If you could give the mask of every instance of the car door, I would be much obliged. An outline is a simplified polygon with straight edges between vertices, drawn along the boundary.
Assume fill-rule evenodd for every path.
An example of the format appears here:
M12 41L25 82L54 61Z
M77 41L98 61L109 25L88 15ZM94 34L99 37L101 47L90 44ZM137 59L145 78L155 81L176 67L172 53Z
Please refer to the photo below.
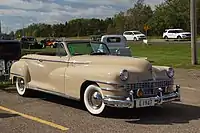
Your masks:
M168 38L173 39L175 35L175 30L172 30L168 31Z
M126 40L133 40L133 33L131 32L124 32L124 36L126 37Z
M38 59L38 66L41 73L40 74L41 76L39 77L40 81L41 88L49 90L54 92L65 93L65 81L64 83L65 74L64 76L67 66L68 68L68 63L69 57L65 49L65 45L62 43L58 43L55 51L55 55L50 55L40 56Z

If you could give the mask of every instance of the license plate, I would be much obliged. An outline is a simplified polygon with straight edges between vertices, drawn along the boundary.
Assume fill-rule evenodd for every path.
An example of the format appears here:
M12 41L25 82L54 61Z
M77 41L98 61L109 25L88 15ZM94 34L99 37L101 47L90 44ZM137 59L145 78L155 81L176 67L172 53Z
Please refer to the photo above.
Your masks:
M154 106L155 104L155 100L151 98L146 98L148 99L140 99L136 100L136 108L145 107Z

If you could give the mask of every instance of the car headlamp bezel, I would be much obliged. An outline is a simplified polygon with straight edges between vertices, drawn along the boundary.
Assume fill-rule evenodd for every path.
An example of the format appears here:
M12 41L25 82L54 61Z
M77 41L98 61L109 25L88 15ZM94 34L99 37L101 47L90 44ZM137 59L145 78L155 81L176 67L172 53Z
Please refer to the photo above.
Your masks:
M169 78L173 78L174 76L174 70L171 66L170 68L168 68L167 72L166 72Z
M120 78L123 82L124 81L128 80L129 76L129 74L128 70L124 69L120 72Z

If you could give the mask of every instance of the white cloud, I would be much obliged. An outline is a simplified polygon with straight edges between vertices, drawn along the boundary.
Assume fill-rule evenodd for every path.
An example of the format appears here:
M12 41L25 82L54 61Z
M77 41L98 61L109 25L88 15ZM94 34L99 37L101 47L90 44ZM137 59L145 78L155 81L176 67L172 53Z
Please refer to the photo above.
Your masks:
M25 1L19 0L1 0L1 1L0 5L3 6L7 6L11 8L21 9L26 10L33 10L46 9L50 9L48 10L55 9L62 9L63 7L64 6L54 3L50 3L34 0Z
M126 6L131 4L133 0L81 0L81 3L89 4L98 5L126 5ZM80 0L65 0L63 1L69 2L80 3Z
M84 17L96 17L101 18L110 17L114 15L116 13L122 10L124 10L124 8L128 8L132 6L132 4L131 4L133 0L1 0L0 5L0 17L1 21L3 18L4 24L5 22L4 27L11 27L8 29L14 29L21 28L22 26L22 22L24 22L26 26L31 23L36 23L43 22L51 24L56 23L61 23L69 20L73 18ZM161 3L159 2L163 0L148 0L148 5L150 2L153 6L154 4L152 3Z

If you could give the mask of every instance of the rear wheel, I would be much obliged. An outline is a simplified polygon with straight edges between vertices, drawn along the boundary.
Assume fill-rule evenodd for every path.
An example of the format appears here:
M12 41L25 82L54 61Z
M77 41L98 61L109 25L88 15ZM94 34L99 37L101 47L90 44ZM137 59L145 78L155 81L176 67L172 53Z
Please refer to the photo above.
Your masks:
M28 91L26 86L25 83L24 79L22 78L17 77L16 81L16 85L17 91L20 96L28 96L29 92L28 94L29 91Z
M86 89L84 93L84 103L86 108L90 113L94 115L98 115L102 114L105 109L105 105L102 99L103 97L102 91L101 90L98 86L94 85L89 85Z
M167 41L168 41L168 37L166 36L163 38Z

